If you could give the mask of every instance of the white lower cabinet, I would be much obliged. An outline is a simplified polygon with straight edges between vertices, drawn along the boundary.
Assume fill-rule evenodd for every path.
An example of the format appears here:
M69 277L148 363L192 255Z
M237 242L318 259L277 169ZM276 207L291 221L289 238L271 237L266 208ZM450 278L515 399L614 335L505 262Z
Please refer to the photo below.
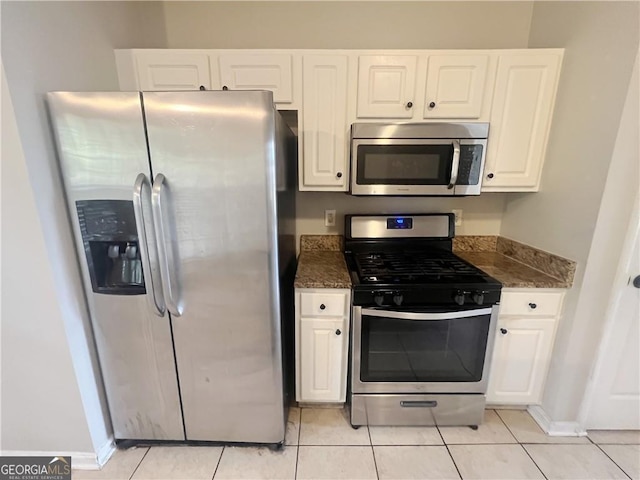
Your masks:
M346 398L346 383L349 329L350 290L346 289L296 289L295 349L296 353L296 401L309 403L328 402L333 403L344 402ZM339 311L335 306L343 306Z
M564 292L560 291L540 291L536 289L510 290L503 291L497 327L489 379L487 402L491 404L510 405L524 405L539 404L541 401L555 337L555 333L560 314ZM554 305L554 310L550 311L550 305Z

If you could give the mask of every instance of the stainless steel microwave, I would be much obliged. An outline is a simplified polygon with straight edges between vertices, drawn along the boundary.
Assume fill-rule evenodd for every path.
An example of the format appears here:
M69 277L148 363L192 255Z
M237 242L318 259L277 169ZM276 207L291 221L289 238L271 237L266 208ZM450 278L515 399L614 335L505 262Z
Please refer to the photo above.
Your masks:
M355 195L377 195L460 196L480 194L486 152L489 123L353 123L351 130L351 169L350 194Z

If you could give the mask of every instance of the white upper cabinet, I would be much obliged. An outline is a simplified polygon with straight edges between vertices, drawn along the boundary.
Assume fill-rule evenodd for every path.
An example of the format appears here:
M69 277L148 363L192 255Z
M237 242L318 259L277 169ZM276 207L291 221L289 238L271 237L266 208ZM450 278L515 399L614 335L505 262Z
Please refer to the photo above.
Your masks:
M418 56L413 55L360 55L358 61L357 110L357 118L389 118L408 119L413 117L415 108L415 88Z
M278 109L290 111L290 118L297 118L299 177L299 189L303 191L347 191L349 183L349 129L352 122L490 122L490 128L482 188L483 192L538 191L563 56L563 49L473 50L191 50L133 49L115 51L120 89L125 90L195 90L200 89L271 90Z
M277 53L223 53L217 56L217 68L212 64L213 78L219 78L219 88L227 88L231 90L271 90L274 95L274 102L278 104L291 104L294 100L292 66L293 54Z
M482 191L538 191L539 184L550 128L563 53L563 50L523 50L519 51L501 53L498 62L496 81L490 120L489 139Z
M135 59L138 75L138 89L148 91L193 90L198 90L201 86L207 89L211 89L209 58L206 53L195 53L179 51L173 51L161 52L147 52L136 55Z
M481 117L484 102L489 70L490 58L489 54L467 55L442 54L444 55L430 55L428 59L424 113L424 119L477 119Z
M304 161L300 163L300 190L346 191L348 184L348 175L347 100L348 55L303 55L303 100L302 104L303 128L303 155Z

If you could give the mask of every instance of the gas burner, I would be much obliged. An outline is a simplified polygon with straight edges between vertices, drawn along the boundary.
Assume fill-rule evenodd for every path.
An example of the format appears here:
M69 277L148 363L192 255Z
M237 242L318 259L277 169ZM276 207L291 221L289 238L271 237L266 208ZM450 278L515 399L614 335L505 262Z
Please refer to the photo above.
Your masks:
M345 258L353 281L354 305L399 306L457 305L463 308L467 305L490 305L499 301L501 284L481 270L452 253L453 219L448 214L424 215L403 215L402 219L410 217L415 236L408 237L406 228L402 230L391 228L394 224L385 216L346 216ZM353 235L354 229L358 235Z
M408 251L404 250L397 252L392 251L380 252L361 252L353 255L358 275L362 282L369 283L425 283L431 281L443 281L452 282L465 276L483 274L479 270L450 252L440 251L428 251L418 250Z

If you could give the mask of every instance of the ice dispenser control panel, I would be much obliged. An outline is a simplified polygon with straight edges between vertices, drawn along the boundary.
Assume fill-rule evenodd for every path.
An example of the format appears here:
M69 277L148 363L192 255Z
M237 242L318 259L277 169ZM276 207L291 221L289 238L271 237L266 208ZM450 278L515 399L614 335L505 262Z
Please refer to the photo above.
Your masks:
M83 241L83 245L92 285L92 290L96 293L118 295L133 295L146 293L144 282L136 225L132 201L120 200L88 200L76 202L77 214Z

